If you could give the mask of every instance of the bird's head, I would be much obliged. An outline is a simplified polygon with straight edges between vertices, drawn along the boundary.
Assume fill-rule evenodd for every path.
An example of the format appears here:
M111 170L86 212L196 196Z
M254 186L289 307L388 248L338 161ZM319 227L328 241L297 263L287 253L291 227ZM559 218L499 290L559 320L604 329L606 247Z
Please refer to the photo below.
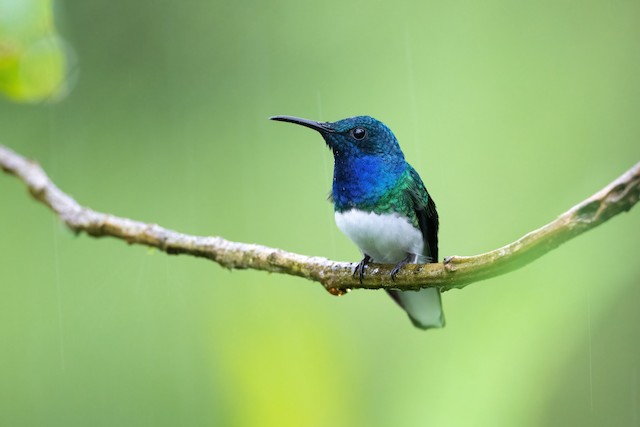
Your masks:
M369 116L356 116L333 122L321 122L290 116L272 116L271 120L287 122L304 126L318 131L323 137L336 156L351 156L355 157L366 156L397 156L404 159L403 154L395 137L389 128L381 122Z

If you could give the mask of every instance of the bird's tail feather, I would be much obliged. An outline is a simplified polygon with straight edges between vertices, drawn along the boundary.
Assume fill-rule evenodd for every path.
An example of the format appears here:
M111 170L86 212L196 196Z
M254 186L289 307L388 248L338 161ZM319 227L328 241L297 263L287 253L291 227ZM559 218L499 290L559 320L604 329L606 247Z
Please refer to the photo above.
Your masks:
M386 292L406 311L413 324L420 329L441 328L445 325L444 313L442 307L440 291L436 288L426 288L416 291L402 291L390 290Z

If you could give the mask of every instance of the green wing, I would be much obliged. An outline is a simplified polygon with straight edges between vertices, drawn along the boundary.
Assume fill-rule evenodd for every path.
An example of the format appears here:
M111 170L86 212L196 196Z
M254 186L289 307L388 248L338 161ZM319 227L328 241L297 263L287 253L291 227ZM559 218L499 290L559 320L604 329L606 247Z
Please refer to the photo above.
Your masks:
M428 193L421 179L416 171L411 166L401 182L402 194L400 206L403 213L407 215L414 225L420 228L424 242L424 248L423 255L429 258L428 262L438 262L438 236L439 221L435 203ZM439 288L427 288L416 291L404 291L388 290L389 295L405 310L414 325L421 329L439 328L444 327L445 321Z

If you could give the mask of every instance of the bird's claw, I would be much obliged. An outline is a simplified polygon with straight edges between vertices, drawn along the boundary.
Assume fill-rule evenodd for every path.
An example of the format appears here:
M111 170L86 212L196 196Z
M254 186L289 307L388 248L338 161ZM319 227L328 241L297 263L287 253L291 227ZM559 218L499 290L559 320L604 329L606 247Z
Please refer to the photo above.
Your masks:
M394 283L397 275L403 267L405 265L409 263L416 263L419 259L417 255L413 254L407 254L407 256L402 260L395 265L391 272L391 278ZM428 263L430 258L428 257L427 257L425 262Z
M397 275L405 264L407 264L407 260L403 260L401 261L395 265L391 272L391 278L394 283Z
M354 270L352 277L358 277L360 284L362 284L364 279L365 271L366 266L371 259L368 255L365 255L364 257L358 264Z

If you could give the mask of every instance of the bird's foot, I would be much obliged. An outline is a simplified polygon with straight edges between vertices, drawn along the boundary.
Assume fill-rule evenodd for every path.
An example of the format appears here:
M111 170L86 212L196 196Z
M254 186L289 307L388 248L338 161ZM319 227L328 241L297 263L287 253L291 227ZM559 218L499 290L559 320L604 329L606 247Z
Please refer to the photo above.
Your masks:
M402 260L395 265L391 272L391 277L392 281L395 281L397 274L399 273L403 266L409 263L415 263L418 259L418 255L412 254L407 254L407 256Z
M354 279L357 276L359 280L360 284L362 284L364 277L366 265L371 261L371 257L365 254L364 257L356 267L354 270L353 275Z
M402 267L408 263L406 260L402 260L395 265L391 272L391 280L395 282L396 277L402 268Z

